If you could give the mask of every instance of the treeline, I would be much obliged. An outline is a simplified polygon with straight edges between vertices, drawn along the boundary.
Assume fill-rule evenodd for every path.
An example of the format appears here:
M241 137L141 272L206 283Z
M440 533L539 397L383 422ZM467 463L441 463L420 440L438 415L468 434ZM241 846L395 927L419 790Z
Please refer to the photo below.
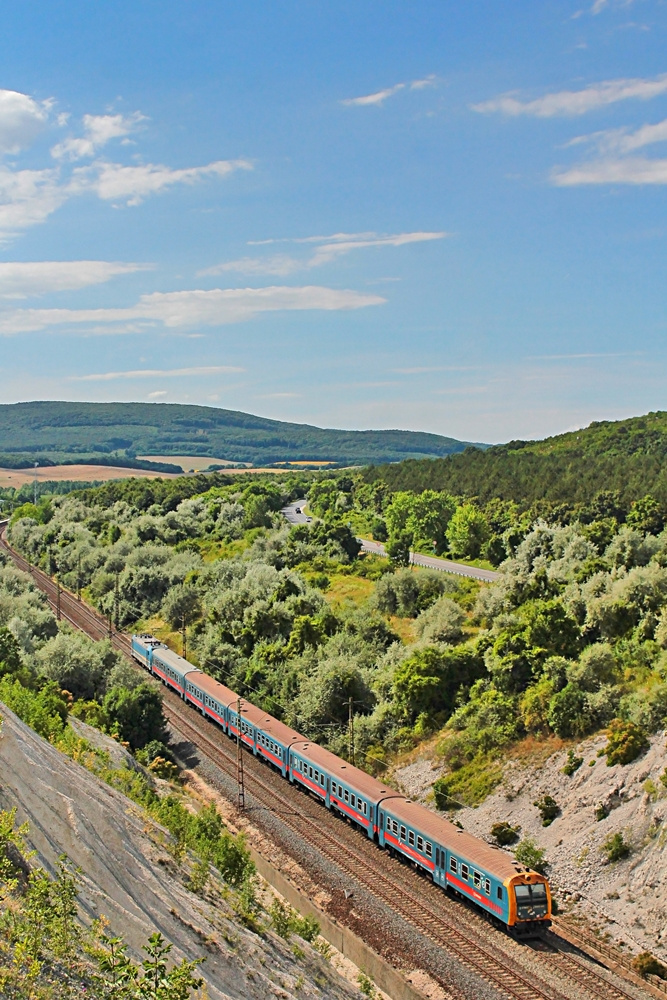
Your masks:
M370 467L362 472L367 483L382 482L392 491L407 490L418 492L428 489L477 498L482 504L497 498L527 505L544 500L556 504L586 504L599 491L616 491L627 510L633 501L649 493L663 504L667 504L667 413L660 412L624 421L595 423L586 429L537 442L516 441L484 450L469 448L462 453L435 460L407 460L398 464Z

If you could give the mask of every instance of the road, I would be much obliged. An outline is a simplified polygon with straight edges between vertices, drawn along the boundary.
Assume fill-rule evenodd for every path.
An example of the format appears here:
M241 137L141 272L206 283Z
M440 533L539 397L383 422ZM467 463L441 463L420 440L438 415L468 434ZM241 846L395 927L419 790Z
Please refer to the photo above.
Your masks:
M307 498L302 499L297 500L282 508L281 513L290 524L296 524L307 523L313 519L303 513L303 508L307 503Z
M486 582L493 582L501 578L498 572L478 568L435 557L411 552L411 563L439 571L450 573ZM283 508L281 512L289 524L306 523L312 519L303 513L303 509L307 502L306 498L295 501ZM362 544L362 551L372 554L386 557L386 550L381 543L365 539L357 538Z
M446 572L475 579L486 582L493 582L499 579L501 574L497 572L478 568L415 552L411 552L411 563L439 571ZM362 551L381 556L386 556L385 547L381 543L364 539L359 539L362 543Z

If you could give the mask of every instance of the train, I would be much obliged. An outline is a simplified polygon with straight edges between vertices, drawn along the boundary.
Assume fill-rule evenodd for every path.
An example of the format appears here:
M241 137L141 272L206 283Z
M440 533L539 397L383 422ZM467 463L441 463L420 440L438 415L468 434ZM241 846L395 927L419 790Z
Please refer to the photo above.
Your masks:
M133 634L131 640L132 658L227 734L280 773L283 778L309 792L322 805L359 828L379 848L410 863L440 887L469 902L518 939L538 936L551 925L552 901L548 878L526 867L498 847L489 844L400 793L270 715L196 667L150 634Z

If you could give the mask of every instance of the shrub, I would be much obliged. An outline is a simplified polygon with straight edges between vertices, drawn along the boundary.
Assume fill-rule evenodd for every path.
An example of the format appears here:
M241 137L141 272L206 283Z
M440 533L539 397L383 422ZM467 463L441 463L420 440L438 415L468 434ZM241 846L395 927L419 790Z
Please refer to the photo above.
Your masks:
M560 813L560 808L555 799L551 796L546 794L532 804L537 807L540 813L543 827L548 827Z
M617 764L627 765L632 762L644 751L648 748L649 744L646 734L640 727L631 722L615 719L610 724L608 730L608 742L605 749L608 767Z
M520 826L513 827L507 822L494 823L489 832L499 846L508 846L516 842L519 838Z
M667 980L667 968L654 956L649 952L643 952L632 959L632 966L638 974L645 978L649 975L654 975Z
M579 757L575 755L575 751L569 748L566 763L560 771L567 776L572 776L579 768L583 762L583 757Z
M161 692L154 686L147 683L142 683L132 691L122 688L114 688L105 697L104 708L112 723L116 725L120 737L129 743L134 750L141 748L154 740L163 741L166 729L166 721L163 713Z
M619 831L615 833L610 834L606 837L601 849L605 856L608 863L614 863L627 857L631 851L630 845L624 840L623 833Z
M544 875L548 866L545 857L546 851L538 846L532 838L526 836L518 845L514 853L516 860L525 866Z
M609 808L605 803L601 803L596 806L594 814L597 822L601 821L608 817L610 812Z

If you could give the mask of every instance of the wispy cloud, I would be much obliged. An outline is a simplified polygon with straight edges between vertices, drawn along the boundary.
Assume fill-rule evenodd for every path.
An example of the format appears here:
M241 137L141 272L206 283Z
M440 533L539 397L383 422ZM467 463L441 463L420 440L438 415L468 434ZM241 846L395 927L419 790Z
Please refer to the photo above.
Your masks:
M482 113L493 113L497 112L510 116L527 115L537 117L577 116L617 102L631 99L648 100L667 92L667 73L653 78L620 79L595 83L581 90L554 92L533 100L522 100L512 93L503 95L484 102L473 105L473 110Z
M151 269L153 265L131 263L88 260L69 261L7 262L0 262L0 298L9 299L21 299L60 291L75 290L109 281L114 277L139 271Z
M319 286L288 287L272 286L265 288L249 288L181 291L143 295L135 306L122 308L76 309L21 309L0 313L0 334L9 335L39 331L50 327L88 325L88 333L131 333L158 325L172 330L197 326L215 326L246 321L264 312L318 310L331 311L356 309L386 303L380 296Z
M300 270L323 266L354 250L389 246L398 247L410 244L443 239L450 234L443 231L431 232L425 231L386 235L368 232L354 234L342 233L325 236L316 236L293 239L282 239L255 241L250 245L265 245L278 243L307 244L319 244L309 258L302 259L286 254L277 254L266 257L246 257L220 264L200 272L199 275L213 275L230 272L246 274L257 274L288 275Z
M663 185L667 183L667 159L630 155L651 145L667 141L667 119L655 124L648 124L632 131L627 128L601 131L585 136L576 137L567 145L572 146L587 144L593 149L594 156L589 160L569 168L555 168L551 174L551 183L562 187L586 185L615 184L644 185Z
M245 369L234 366L206 366L204 367L195 367L166 370L150 369L111 372L82 375L69 377L69 381L107 381L123 379L137 379L163 377L209 376L221 374L240 373Z
M381 106L387 99L404 90L420 90L434 85L436 78L434 74L427 77L409 82L400 82L390 87L365 95L341 100L341 104L345 106L356 106L360 107L369 106Z
M93 115L87 114L83 116L83 137L69 137L51 148L51 154L56 159L77 160L92 156L114 138L125 138L131 134L145 118L140 112L136 112L131 115L125 116L121 114L111 115Z
M576 137L568 143L568 146L587 144L595 147L601 155L618 154L626 154L656 143L667 141L667 118L655 124L646 124L633 131L627 128L605 130L586 135Z
M551 175L552 184L562 187L589 185L617 184L634 185L667 185L667 159L655 159L636 157L623 159L591 162L582 164L566 170L555 169Z
M149 195L160 193L177 184L193 184L208 176L225 177L238 170L252 170L253 166L248 160L239 159L215 161L204 166L180 169L174 169L161 165L148 164L137 166L126 166L116 163L94 163L89 167L77 168L74 172L71 190L75 193L83 193L91 191L104 201L123 201L132 206L138 205Z

